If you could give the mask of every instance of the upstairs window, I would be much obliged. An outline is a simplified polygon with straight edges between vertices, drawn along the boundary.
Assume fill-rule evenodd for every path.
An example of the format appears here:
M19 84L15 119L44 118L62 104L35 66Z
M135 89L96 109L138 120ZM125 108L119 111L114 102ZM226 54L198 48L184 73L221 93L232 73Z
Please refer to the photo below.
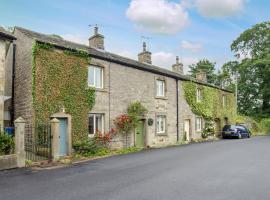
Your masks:
M202 90L199 88L197 88L196 93L196 100L197 102L201 102L202 100Z
M158 80L160 79L156 80L156 96L159 97L165 97L165 81L163 80Z
M104 131L104 114L90 114L89 116L88 125L89 135L93 135L97 133L98 132L99 132L103 133Z
M164 115L157 115L156 122L156 130L157 134L165 134L166 132L166 116Z
M88 85L92 87L99 88L103 88L103 68L101 67L90 65L88 68Z

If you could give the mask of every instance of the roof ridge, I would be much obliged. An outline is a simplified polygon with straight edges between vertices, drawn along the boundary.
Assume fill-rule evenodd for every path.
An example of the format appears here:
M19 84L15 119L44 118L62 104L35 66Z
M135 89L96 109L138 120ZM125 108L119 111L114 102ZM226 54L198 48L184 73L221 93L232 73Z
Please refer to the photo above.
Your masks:
M187 75L182 75L165 68L150 64L142 63L137 60L119 55L118 54L109 52L104 50L100 50L83 44L81 44L63 39L53 37L47 34L40 33L35 31L17 26L13 27L24 33L26 33L30 37L44 43L51 43L59 47L65 48L68 49L81 49L87 51L90 55L98 57L116 62L117 61L128 66L132 65L134 68L138 68L142 70L148 71L152 71L153 73L162 74L166 76L172 77L180 79L187 81L193 81L199 84L201 84L223 90L224 91L233 92L228 90L212 84L194 79L194 78Z

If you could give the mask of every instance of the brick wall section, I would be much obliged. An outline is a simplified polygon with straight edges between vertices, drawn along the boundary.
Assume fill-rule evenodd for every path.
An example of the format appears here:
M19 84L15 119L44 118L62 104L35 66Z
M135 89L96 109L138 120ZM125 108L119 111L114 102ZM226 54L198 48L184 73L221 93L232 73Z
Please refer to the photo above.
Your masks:
M32 39L26 36L16 29L14 34L17 38L16 42L16 47L15 78L14 84L15 90L14 104L15 113L15 119L22 117L29 122L33 123L34 110L33 112L32 93Z

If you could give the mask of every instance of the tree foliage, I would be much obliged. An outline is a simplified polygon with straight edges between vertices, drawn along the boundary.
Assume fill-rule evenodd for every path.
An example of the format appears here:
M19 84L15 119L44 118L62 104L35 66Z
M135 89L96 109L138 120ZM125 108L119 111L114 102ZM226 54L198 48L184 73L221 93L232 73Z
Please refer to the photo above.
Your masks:
M234 88L235 82L237 76L238 90L238 109L240 113L247 115L255 116L260 117L265 117L270 115L270 83L269 79L270 75L270 22L265 22L258 24L240 34L240 35L237 39L233 41L231 48L237 58L246 57L239 62L233 61L224 64L222 68L222 77L224 85L229 88Z
M196 74L202 71L207 73L207 82L211 83L212 84L218 84L218 76L215 72L215 64L217 64L206 59L201 59L203 60L199 60L196 64L189 65L190 70L189 72L192 77L196 78Z

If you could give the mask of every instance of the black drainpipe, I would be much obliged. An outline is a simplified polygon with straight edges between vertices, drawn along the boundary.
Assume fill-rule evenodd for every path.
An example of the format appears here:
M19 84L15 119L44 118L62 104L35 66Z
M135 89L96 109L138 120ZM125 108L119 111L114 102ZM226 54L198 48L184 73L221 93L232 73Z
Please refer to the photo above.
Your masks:
M14 87L15 82L14 84L15 78L15 58L16 48L16 44L13 43L13 59L12 63L13 61L12 66L12 90L11 105L10 111L11 119L11 125L15 124L14 123L14 110L15 108L14 109L15 104L14 101L15 103L14 97L15 99L15 85Z
M178 110L179 112L179 101L178 103L179 99L179 96L178 98L179 93L178 80L177 78L176 80L176 113L177 127L177 143L179 140L179 117L178 114L179 116Z

